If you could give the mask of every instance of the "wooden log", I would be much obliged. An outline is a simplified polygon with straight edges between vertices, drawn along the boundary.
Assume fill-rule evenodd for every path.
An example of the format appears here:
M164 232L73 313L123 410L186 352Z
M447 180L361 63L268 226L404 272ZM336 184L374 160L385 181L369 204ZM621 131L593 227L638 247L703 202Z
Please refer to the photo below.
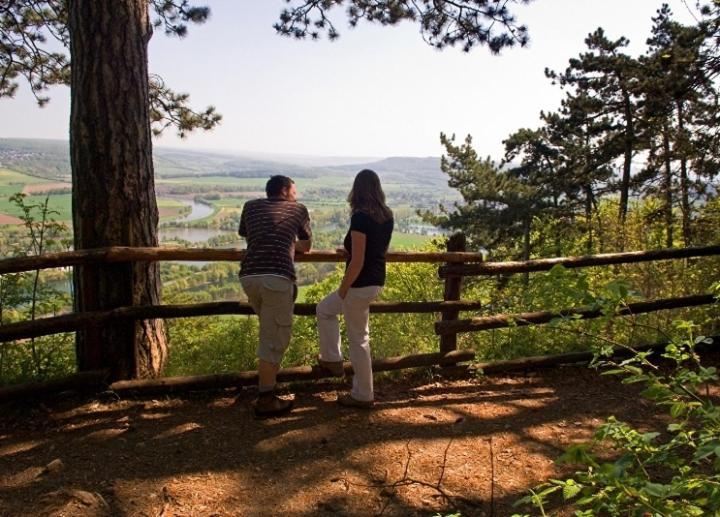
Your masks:
M118 381L110 385L110 389L119 395L128 394L162 394L187 391L218 389L253 385L257 384L257 371L196 376L174 377L155 379ZM475 356L474 351L464 350L453 352L449 355L438 353L418 354L399 357L393 357L373 360L373 372L386 371L429 366L440 364L444 360L449 360L455 363L460 362L472 361ZM289 382L315 380L331 377L316 367L304 366L282 369L278 373L278 382ZM348 362L344 362L344 368L347 375L352 374L352 365Z
M45 254L41 256L19 257L0 260L0 274L4 274L41 269L76 266L97 263L111 263L135 261L224 261L239 262L244 258L245 250L234 248L217 249L213 248L187 248L110 247L104 248ZM459 263L473 262L482 260L482 253L458 252L453 253L433 252L389 252L386 256L387 262L409 262L438 263L442 262ZM298 253L294 259L298 262L342 262L346 260L346 254L328 250L320 250L307 253Z
M470 366L486 374L491 374L524 371L533 371L538 369L555 367L568 364L589 363L595 355L592 351L580 351L567 353L496 361L475 363ZM664 350L668 342L635 345L631 348L638 352L651 351L655 352ZM634 353L630 348L616 347L611 357L613 359L620 359L629 357ZM703 353L711 348L703 343L696 345L696 352ZM720 343L720 336L712 336L713 343Z
M441 266L439 272L442 278L454 275L488 275L549 270L557 263L569 268L704 256L720 255L720 246L709 246L596 255L581 257L566 257L526 261L481 263L483 259L482 253L470 252L389 252L386 256L387 262L453 263ZM45 254L41 256L7 258L0 261L0 274L105 262L106 263L136 261L230 261L239 262L244 256L244 250L233 248L225 249L203 248L149 248L109 247L104 248ZM346 259L343 253L322 250L296 255L296 262L341 262ZM476 262L481 264L463 265Z
M106 381L108 377L108 371L100 370L102 371L89 371L76 373L70 376L61 379L39 382L33 382L4 387L0 388L0 403L16 400L52 395L56 395L67 391L92 392L96 392L106 385Z
M443 297L444 301L456 301L460 299L462 284L462 277L458 276L453 276L445 279L444 286L444 293ZM448 252L464 252L466 248L466 239L464 233L455 233L449 239L447 245ZM457 334L442 334L440 338L439 348L440 352L446 354L457 349ZM454 308L450 308L443 311L441 315L441 321L445 322L457 320L460 311ZM446 363L442 366L452 366L452 363Z
M0 260L0 274L14 273L41 269L65 267L102 262L107 255L108 248L103 249L83 250L54 253L47 253L40 256L17 257Z
M578 317L578 319L592 319L601 316L601 311L597 309L584 309L580 308L560 311L541 311L513 314L503 314L446 322L439 321L435 323L435 332L440 335L462 332L470 332L515 326L523 326L546 323L558 317ZM710 304L715 303L715 295L705 294L632 303L620 309L615 315L620 316Z
M211 302L198 304L143 306L123 307L107 311L98 311L76 314L69 314L9 324L0 326L0 342L24 339L65 332L72 332L92 326L101 325L111 321L135 319L159 319L221 315L251 315L255 313L247 303L231 302ZM476 310L482 307L481 302L465 301L444 302L431 301L427 302L373 302L370 307L371 313L435 313L449 308L458 311ZM294 313L301 316L314 316L316 304L295 304Z
M194 261L240 261L244 258L245 250L234 248L225 249L207 248L129 248L115 247L109 249L106 260L110 262L121 261L148 261L171 260ZM464 263L482 260L482 253L464 253L425 252L388 252L385 259L389 262L443 262ZM295 262L344 262L347 258L346 253L335 250L316 250L306 253L296 253Z
M446 278L454 276L473 276L507 274L525 272L547 271L556 265L560 264L567 268L574 268L615 264L622 264L705 256L720 255L720 246L677 248L646 251L601 254L595 255L541 259L525 261L490 262L475 264L455 264L442 266L438 269L440 278Z

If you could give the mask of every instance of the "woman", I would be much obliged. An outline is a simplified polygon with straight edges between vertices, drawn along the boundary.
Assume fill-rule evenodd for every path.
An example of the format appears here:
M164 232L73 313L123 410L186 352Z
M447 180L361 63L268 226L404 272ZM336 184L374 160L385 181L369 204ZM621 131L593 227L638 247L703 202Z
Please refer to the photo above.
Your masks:
M369 304L378 297L385 282L385 257L392 234L394 223L392 211L387 207L378 175L373 170L365 169L357 174L348 197L352 215L349 229L344 241L344 247L349 258L347 262L344 276L338 290L329 294L316 307L319 336L320 355L318 359L320 366L338 376L343 374L340 333L338 319L339 313L344 315L349 343L349 353L354 373L351 393L338 396L338 403L349 407L369 408L373 406L374 400L371 358L369 343Z

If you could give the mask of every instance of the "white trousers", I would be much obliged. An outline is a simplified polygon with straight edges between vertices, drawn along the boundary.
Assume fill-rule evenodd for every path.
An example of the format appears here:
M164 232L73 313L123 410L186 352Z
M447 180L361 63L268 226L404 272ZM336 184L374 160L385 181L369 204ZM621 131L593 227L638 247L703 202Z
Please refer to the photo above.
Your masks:
M349 344L349 354L354 372L351 395L357 400L371 402L374 398L371 357L369 342L369 304L378 297L382 290L382 286L368 286L357 288L350 288L344 300L340 298L337 291L332 292L319 302L316 309L319 338L320 356L322 360L335 362L343 360L341 349L341 341L338 315L343 314L345 322Z

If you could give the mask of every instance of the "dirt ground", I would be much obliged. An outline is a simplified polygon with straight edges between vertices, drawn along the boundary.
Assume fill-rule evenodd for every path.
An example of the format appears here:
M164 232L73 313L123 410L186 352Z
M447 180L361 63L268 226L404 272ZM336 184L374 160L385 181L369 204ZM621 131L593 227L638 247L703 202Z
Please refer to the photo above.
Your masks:
M253 420L250 405L255 390L233 390L160 398L117 399L110 394L94 399L66 398L40 404L16 404L0 408L0 515L112 516L331 516L428 516L458 512L465 516L507 516L513 513L512 503L538 482L564 472L553 462L568 444L589 438L594 430L609 414L646 429L663 428L663 417L637 394L637 389L583 367L575 366L524 374L443 380L426 375L377 382L377 406L372 412L342 408L333 401L343 385L323 383L295 385L296 409L284 418Z

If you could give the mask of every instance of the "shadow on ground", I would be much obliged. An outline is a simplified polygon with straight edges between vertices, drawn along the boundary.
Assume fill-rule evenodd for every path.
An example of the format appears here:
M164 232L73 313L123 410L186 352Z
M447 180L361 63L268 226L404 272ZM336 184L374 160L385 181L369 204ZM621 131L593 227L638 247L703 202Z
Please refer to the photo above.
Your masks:
M180 397L119 400L115 398L62 400L43 405L4 407L0 428L0 515L237 515L256 516L377 515L398 516L448 514L505 516L513 513L512 503L538 482L563 473L554 461L568 444L589 438L594 428L610 415L647 429L661 427L663 417L631 387L582 367L565 367L532 374L429 382L406 377L403 381L382 381L378 387L378 404L373 412L343 409L334 403L337 385L307 384L297 390L297 409L283 418L259 421L251 417L252 390L197 394Z

